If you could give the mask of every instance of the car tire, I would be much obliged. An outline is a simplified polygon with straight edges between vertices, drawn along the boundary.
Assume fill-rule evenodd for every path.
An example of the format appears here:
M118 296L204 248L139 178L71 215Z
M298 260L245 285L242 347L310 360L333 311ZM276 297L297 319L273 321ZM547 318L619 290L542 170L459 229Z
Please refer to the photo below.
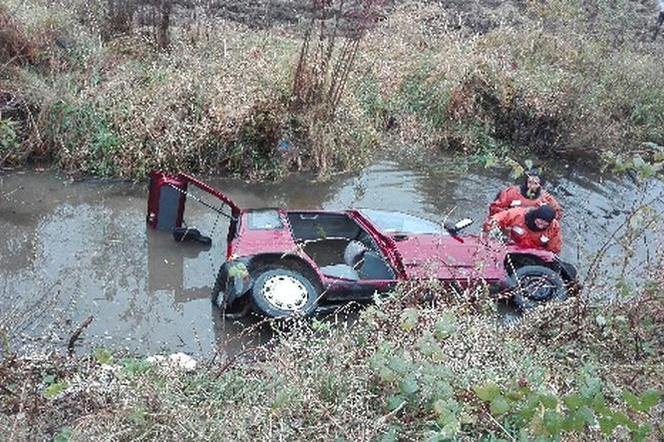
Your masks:
M255 279L251 292L251 299L254 310L258 313L269 317L280 318L298 315L303 316L309 316L313 314L317 307L319 292L314 283L305 276L297 271L280 267L268 267L262 269Z
M553 301L564 301L567 297L567 290L561 275L557 272L547 267L535 265L519 267L511 277L510 275L509 284L512 295L512 301L519 309L524 310L533 308L543 303Z

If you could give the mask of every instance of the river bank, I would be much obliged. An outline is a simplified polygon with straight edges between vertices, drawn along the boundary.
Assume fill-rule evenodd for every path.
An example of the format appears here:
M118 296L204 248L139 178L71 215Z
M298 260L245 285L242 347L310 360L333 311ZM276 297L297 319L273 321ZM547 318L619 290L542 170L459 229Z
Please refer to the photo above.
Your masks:
M497 324L493 303L480 299L470 305L433 287L401 288L392 300L365 310L351 327L346 321L290 323L286 332L278 331L271 347L249 346L235 357L198 360L187 368L100 349L90 356L70 357L54 354L26 357L5 357L0 364L0 427L9 440L162 440L167 439L226 440L284 439L297 440L519 440L657 440L662 438L662 335L662 282L624 302L590 304L577 299L539 309L509 329ZM414 300L434 289L435 303L419 304Z
M490 165L533 156L636 170L646 176L656 175L663 162L664 85L660 67L664 46L648 39L654 15L644 2L617 5L611 10L567 0L523 5L517 2L453 2L444 6L418 2L388 2L362 36L333 110L319 108L324 101L295 105L312 85L297 80L303 39L311 11L299 4L220 5L208 11L175 7L165 30L156 25L152 3L111 1L94 3L69 0L66 8L47 2L4 0L0 12L4 30L0 64L0 164L11 165L41 159L70 174L142 178L153 168L241 176L255 180L280 177L292 170L311 170L323 176L339 171L362 168L385 145L399 144L422 152L446 150ZM336 64L349 37L343 21L329 57L305 59L311 69ZM113 17L124 7L131 14L118 24ZM330 86L338 79L332 71L320 84Z

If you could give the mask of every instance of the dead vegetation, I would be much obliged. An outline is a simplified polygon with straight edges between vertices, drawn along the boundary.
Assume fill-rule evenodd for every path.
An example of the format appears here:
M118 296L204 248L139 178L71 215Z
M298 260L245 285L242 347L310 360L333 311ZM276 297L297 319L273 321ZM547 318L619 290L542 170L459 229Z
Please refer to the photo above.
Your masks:
M525 434L545 440L597 440L603 437L634 438L641 427L653 441L661 436L661 428L651 425L661 419L662 406L644 405L622 391L630 391L651 405L654 393L662 390L662 301L659 289L644 293L637 303L632 301L591 305L575 299L561 305L551 305L530 314L515 326L507 327L497 322L493 304L480 297L473 303L463 303L454 295L420 303L430 291L440 294L438 287L404 287L399 297L365 310L353 325L345 321L292 322L286 330L275 328L278 341L270 346L247 351L232 359L217 358L193 372L153 365L140 357L125 357L98 350L95 355L79 358L53 354L40 357L5 357L0 365L0 428L14 440L65 437L75 440L96 440L112 434L120 440L147 439L252 440L256 437L316 440L344 439L369 440L389 436L401 439L453 436L460 440L474 440L492 435L510 438ZM578 428L520 426L518 415L528 407L518 394L558 403L553 409L561 419L574 415L569 400L600 391L602 408L592 408L595 415L630 416L610 429L597 426L595 417ZM508 412L482 402L495 387L508 397ZM550 416L548 405L535 412L535 416Z
M6 0L0 15L4 24L0 102L0 158L7 166L38 158L51 160L68 173L141 177L151 168L184 169L200 173L237 174L256 179L277 177L290 170L315 170L322 173L359 167L384 143L423 149L446 149L478 156L490 162L527 151L545 157L587 158L595 164L606 152L629 157L645 144L663 146L664 85L660 74L661 47L648 41L650 11L641 3L613 8L562 0L542 4L515 2L450 2L446 3L373 1L319 2L221 2L100 0L92 3L68 0L66 9L51 2Z

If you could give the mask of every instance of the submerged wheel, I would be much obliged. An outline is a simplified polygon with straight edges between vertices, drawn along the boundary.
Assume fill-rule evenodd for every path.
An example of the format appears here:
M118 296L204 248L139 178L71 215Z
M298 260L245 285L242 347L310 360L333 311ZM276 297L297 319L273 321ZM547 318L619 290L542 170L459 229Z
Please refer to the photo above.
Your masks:
M563 280L559 273L547 267L535 265L518 268L514 274L510 277L510 282L511 290L513 295L512 300L517 307L523 310L535 307L542 303L550 301L564 301L567 297L567 290Z
M285 317L297 314L308 316L314 313L317 305L318 291L315 286L307 277L296 271L278 267L263 270L255 279L251 293L252 303L257 312L270 317Z

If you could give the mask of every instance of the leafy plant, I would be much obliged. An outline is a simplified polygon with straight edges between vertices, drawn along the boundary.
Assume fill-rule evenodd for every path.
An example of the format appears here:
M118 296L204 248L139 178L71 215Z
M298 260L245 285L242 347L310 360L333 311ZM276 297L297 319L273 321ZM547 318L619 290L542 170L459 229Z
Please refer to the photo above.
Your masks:
M111 364L113 361L113 357L111 352L105 349L101 348L96 348L95 351L94 355L96 360L99 364L106 365Z

